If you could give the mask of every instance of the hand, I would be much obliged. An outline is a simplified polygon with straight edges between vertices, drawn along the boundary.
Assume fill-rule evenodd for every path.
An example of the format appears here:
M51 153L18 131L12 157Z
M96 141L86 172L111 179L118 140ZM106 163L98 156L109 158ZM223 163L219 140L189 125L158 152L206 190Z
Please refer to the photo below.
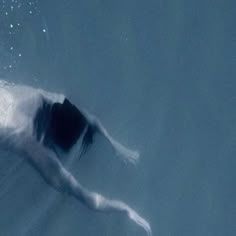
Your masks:
M146 232L148 236L152 236L152 231L149 223L143 218L139 215L133 210L130 208L127 209L128 217L138 225L142 227Z

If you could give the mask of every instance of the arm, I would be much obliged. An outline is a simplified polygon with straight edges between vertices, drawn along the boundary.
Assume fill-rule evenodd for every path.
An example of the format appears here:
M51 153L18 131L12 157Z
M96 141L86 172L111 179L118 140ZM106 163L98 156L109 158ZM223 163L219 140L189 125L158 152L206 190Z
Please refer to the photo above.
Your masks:
M107 199L101 195L97 193L89 191L80 184L74 177L70 172L65 169L54 153L49 150L42 147L36 143L32 145L28 151L30 163L37 169L46 182L57 190L61 192L65 192L71 196L72 196L84 204L84 205L93 210L103 212L117 212L125 215L135 223L143 228L147 233L150 236L152 235L150 226L148 222L140 216L132 209L126 204L121 201Z
M130 149L127 148L113 138L111 136L99 120L99 119L94 116L83 110L83 114L86 118L89 124L95 132L97 132L103 136L110 144L117 157L121 158L122 160L132 162L130 163L136 164L139 158L139 153Z

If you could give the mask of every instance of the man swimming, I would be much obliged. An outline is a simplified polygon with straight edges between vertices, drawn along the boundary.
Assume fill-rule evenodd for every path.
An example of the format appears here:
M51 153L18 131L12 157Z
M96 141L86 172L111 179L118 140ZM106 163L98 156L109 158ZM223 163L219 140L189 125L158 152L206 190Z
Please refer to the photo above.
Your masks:
M97 193L89 191L81 185L63 165L58 157L58 150L68 154L74 145L81 139L81 154L82 156L89 146L93 141L93 136L97 133L103 136L109 142L117 156L125 160L135 163L139 157L138 153L128 149L112 138L107 131L96 117L83 110L79 109L74 105L63 95L47 92L41 89L37 89L27 86L11 84L4 81L0 81L0 147L8 147L22 154L27 160L40 174L49 185L61 192L65 192L81 202L90 209L103 212L119 212L125 215L134 222L143 228L149 236L153 235L149 223L125 203L121 201L108 199Z

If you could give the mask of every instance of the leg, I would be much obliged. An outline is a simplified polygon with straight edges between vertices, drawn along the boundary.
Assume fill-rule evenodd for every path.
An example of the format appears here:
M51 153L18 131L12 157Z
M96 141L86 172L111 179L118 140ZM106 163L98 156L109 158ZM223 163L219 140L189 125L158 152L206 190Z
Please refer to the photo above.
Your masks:
M135 212L134 210L124 203L120 201L113 200L109 200L105 198L101 195L97 193L89 191L82 186L72 175L72 174L65 169L55 155L55 154L47 150L40 148L33 149L35 150L31 150L27 153L31 155L29 159L33 165L39 172L46 182L57 190L61 192L65 192L74 197L81 202L86 206L91 209L96 211L107 212L119 212L127 216L138 225L142 227L146 231L149 236L151 235L151 229L149 223Z
M138 161L139 157L139 153L136 151L131 150L127 148L117 141L111 137L111 136L99 120L94 116L90 114L85 111L83 111L83 113L87 120L94 130L101 134L111 145L117 157L118 157L125 161L128 161L134 164Z

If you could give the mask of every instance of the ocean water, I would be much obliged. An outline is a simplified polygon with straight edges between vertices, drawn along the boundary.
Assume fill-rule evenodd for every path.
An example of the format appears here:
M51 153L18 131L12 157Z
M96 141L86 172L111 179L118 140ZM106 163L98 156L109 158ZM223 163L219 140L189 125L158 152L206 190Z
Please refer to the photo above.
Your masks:
M150 222L154 236L200 236L236 236L236 193L235 186L236 174L235 170L236 164L236 58L235 1L222 1L183 1L156 0L142 1L125 0L115 1L92 0L88 1L68 0L52 1L20 0L0 0L0 77L8 81L43 88L50 91L66 94L76 105L83 107L100 118L103 123L113 136L129 147L140 151L141 159L137 166L123 163L115 158L110 148L104 140L97 136L95 143L82 159L68 157L67 167L84 186L107 197L123 200ZM72 198L64 194L58 193L48 186L34 169L9 150L0 150L0 236L55 236L74 235L102 236L145 235L145 232L130 221L114 214L94 213Z

